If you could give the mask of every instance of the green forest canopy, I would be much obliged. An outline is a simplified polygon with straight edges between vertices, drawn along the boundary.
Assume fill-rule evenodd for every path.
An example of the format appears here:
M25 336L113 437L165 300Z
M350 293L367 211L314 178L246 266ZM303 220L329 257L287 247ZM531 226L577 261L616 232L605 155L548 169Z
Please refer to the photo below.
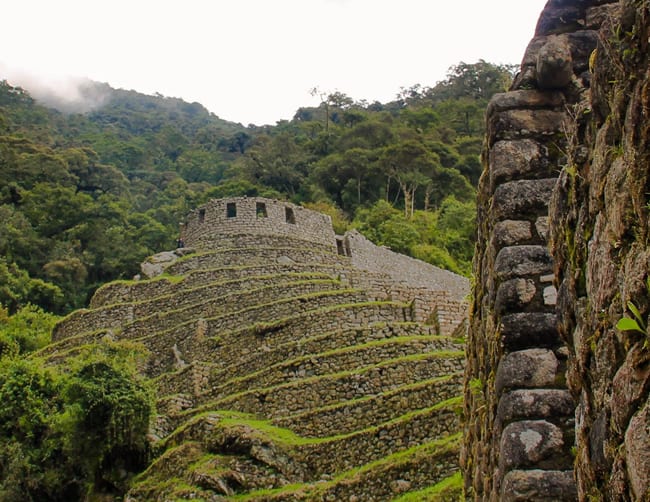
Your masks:
M479 177L485 109L491 95L508 87L513 67L480 61L474 64L460 63L450 69L446 79L432 87L415 86L405 89L390 103L355 101L343 93L313 91L321 96L321 106L300 108L292 120L262 127L240 125L222 120L197 103L109 88L106 84L91 83L82 92L107 96L104 106L87 113L62 113L38 104L25 90L0 81L0 303L13 313L30 302L58 315L86 305L95 288L106 282L135 275L144 257L172 247L178 235L178 224L192 208L212 198L244 195L283 198L332 215L338 233L354 226L375 242L456 272L469 274L474 243L475 193Z

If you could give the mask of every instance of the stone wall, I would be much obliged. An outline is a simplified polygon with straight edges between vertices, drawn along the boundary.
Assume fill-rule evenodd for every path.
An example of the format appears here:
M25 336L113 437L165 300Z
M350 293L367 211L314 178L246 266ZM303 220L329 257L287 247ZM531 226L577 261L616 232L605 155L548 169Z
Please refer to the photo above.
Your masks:
M597 49L591 60L592 86L572 110L573 120L568 130L568 159L560 177L550 208L552 248L558 286L558 311L561 333L569 348L568 383L576 402L576 457L575 468L579 499L584 500L650 500L650 341L646 322L650 311L650 116L650 1L624 0L606 7ZM634 318L633 308L640 310L639 330L622 331L615 326L622 317Z
M214 199L191 212L188 216L181 233L185 246L196 248L211 248L219 245L220 235L236 234L286 236L322 244L329 247L336 253L335 236L329 216L286 202L258 197L253 198L239 197L224 199Z
M401 283L410 288L425 288L430 291L440 291L458 301L464 301L469 291L469 282L466 278L431 265L420 260L396 253L385 247L375 245L358 232L353 230L346 233L343 237L344 248L354 267L359 270L387 275L392 283Z
M481 500L575 500L576 490L572 472L574 459L574 403L565 382L565 372L570 354L558 331L557 292L552 259L548 249L549 233L548 205L557 182L557 175L566 163L567 133L575 116L574 107L589 90L592 78L589 66L590 57L598 42L600 24L612 14L611 2L604 0L549 0L540 18L535 34L525 53L520 71L509 92L494 96L487 110L487 141L484 156L485 169L479 185L478 241L474 264L476 280L472 302L465 385L465 437L461 461L464 471L467 498Z

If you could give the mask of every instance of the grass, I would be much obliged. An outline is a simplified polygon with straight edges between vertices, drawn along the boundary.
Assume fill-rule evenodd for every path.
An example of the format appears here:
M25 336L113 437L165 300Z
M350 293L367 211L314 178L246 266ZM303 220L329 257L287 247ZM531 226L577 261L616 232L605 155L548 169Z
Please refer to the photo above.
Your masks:
M288 316L268 322L263 323L267 327L272 328L277 325L286 325L293 321L298 320L307 316L317 314L325 314L338 311L339 310L361 308L376 306L394 306L400 308L405 308L409 305L403 302L387 301L364 301L362 302L338 304L304 311ZM246 325L233 330L225 330L218 336L212 338L216 341L220 341L227 337L248 333L255 330L255 326L262 323L254 323L253 325ZM350 328L347 330L358 329L368 329L381 323L372 323L366 326L358 326L358 328ZM311 337L304 340L314 340L317 337ZM327 333L335 333L341 330L335 330ZM404 322L404 324L417 324L413 323ZM394 323L399 324L401 320ZM321 337L327 335L317 335Z
M425 489L408 493L394 500L393 502L420 502L427 501L458 500L462 500L463 480L462 475L460 471L440 481L436 484Z
M443 455L457 452L460 444L461 433L457 433L394 453L355 468L339 473L327 481L296 483L277 488L255 490L251 492L233 496L231 500L254 500L267 497L280 499L284 496L294 495L303 496L316 501L329 490L341 483L366 483L365 477L374 472L377 477L381 477L383 472L393 469L403 469L408 465L421 465L423 458ZM220 415L219 425L227 428L246 427L254 430L253 434L264 441L271 441L280 446L285 445L291 446L316 443L295 435L290 431L272 426L267 421L254 419L248 414L230 411L218 411L208 415ZM179 447L168 448L144 473L139 475L134 488L155 488L160 495L160 488L173 488L172 494L179 495L190 492L202 492L200 488L187 484L187 480L174 477L161 479L155 475L155 464L175 454ZM433 486L401 497L399 501L438 500L434 497L455 493L463 483L459 473L442 480ZM218 456L212 453L207 453L203 449L203 454L197 458L193 458L190 464L183 469L187 472L192 472ZM192 424L188 424L174 432L173 437ZM191 421L194 423L203 417L196 417ZM171 435L168 440L173 444Z
M211 297L212 300L222 300L243 295L248 295L257 294L262 297L266 291L277 289L283 287L299 286L316 284L320 285L325 284L337 285L341 283L334 279L315 279L313 280L303 280L275 283L243 291L238 291L219 296ZM122 305L143 305L149 303L153 303L162 299L172 299L177 295L189 293L221 285L217 283L179 291L166 295L159 296L152 300L148 300L103 306L94 310L103 310ZM124 325L126 327L133 324L146 321L157 318L161 318L180 313L202 305L206 302L202 300L181 307L176 309L169 309L162 312L156 312L150 315L142 316ZM270 305L274 303L293 298L302 298L303 296L316 295L324 292L320 291L282 299L261 306ZM256 305L241 310L232 312L241 312L258 307ZM349 289L344 290L334 290L335 292L346 291L352 291ZM240 281L231 281L234 282L242 282Z
M255 247L240 247L224 248L213 250L198 252L187 255L181 257L172 264L170 268L174 267L178 265L196 258L200 258L205 256L222 255L229 253L234 254L242 253L248 251L262 252L267 251L303 251L325 255L333 256L338 258L340 256L336 253L325 249L317 249L304 247L284 246L257 246Z
M250 414L231 410L207 410L193 416L160 443L164 449L168 443L175 445L174 439L179 436L186 430L205 417L214 416L219 417L219 427L228 428L246 427L250 429L250 434L262 440L274 443L288 449L292 449L299 446L313 446L324 443L339 441L358 435L375 433L381 429L393 426L403 422L407 422L415 417L446 409L455 409L462 405L462 396L457 396L437 403L433 406L412 411L382 423L347 433L319 438L309 438L300 436L289 429L273 425L272 420L259 419Z
M288 297L265 303L250 306L237 310L230 310L222 314L204 319L207 321L238 315L258 309L267 308L294 301L308 301L311 299L344 294L361 293L362 290L354 288L347 288L345 289L329 290L321 291ZM197 302L197 303L185 306L179 309L171 310L167 310L162 314L158 312L150 315L141 317L124 325L125 331L128 327L138 323L142 323L152 319L165 317L185 311L200 305L204 302ZM266 290L272 289L276 289L278 285L274 285L247 291L248 294L257 293L261 293ZM174 327L194 323L195 319L178 324ZM298 280L295 284L300 285L306 282ZM230 296L237 296L235 295L225 295L225 297ZM288 282L285 286L293 284Z
M222 383L217 388L223 387L258 377L266 373L276 370L280 368L294 366L314 358L326 358L339 355L349 354L369 349L391 345L405 345L412 342L420 342L433 341L440 337L434 335L420 336L396 337L371 341L356 345L333 349L318 353L310 353L296 358L284 360L282 362L271 365L257 371L241 376L233 378Z
M384 368L397 363L420 361L428 359L456 358L460 358L464 357L464 351L439 351L437 352L416 354L385 360L379 363L370 365L363 367L325 375L308 377L304 378L299 381L292 381L269 387L249 389L229 395L229 396L207 403L196 409L203 409L215 403L227 403L246 395L257 393L267 393L281 389L312 384L320 380L336 380L347 377L351 375L362 375L378 368Z
M452 435L404 450L368 463L362 466L345 471L334 476L331 480L314 483L305 483L289 485L274 489L258 490L233 497L233 500L253 500L266 497L278 497L301 493L311 500L317 500L337 484L348 482L363 482L363 477L373 471L380 471L402 466L411 463L419 463L418 460L427 456L438 456L457 451L460 445L461 433Z
M401 308L407 306L401 302L377 301L364 302L339 304L324 307L321 307L303 312L299 315L282 318L272 322L283 323L288 322L293 319L301 317L309 313L322 313L326 314L337 310L359 308L365 308L371 306L393 306ZM214 321L255 309L266 308L276 304L285 303L301 298L310 299L304 295L300 297L293 297L238 311L233 311L217 316L204 319L206 321ZM144 341L150 338L156 338L171 333L180 328L184 328L193 325L196 321L194 318L177 324L167 329L138 337L134 337L134 341ZM321 292L317 294L311 294L309 298L316 298L320 296L333 296L340 294L360 291L356 289L346 289L342 290ZM227 331L226 334L246 332L252 328L250 324L241 329L236 331ZM224 332L221 335L208 338L214 342L223 342Z
M281 419L295 419L303 417L307 417L314 414L323 412L332 411L359 404L373 400L385 398L389 398L394 395L398 395L410 390L414 390L420 388L425 388L434 385L440 384L451 380L462 373L454 373L456 374L446 375L405 385L382 393L369 395L317 408L284 417Z

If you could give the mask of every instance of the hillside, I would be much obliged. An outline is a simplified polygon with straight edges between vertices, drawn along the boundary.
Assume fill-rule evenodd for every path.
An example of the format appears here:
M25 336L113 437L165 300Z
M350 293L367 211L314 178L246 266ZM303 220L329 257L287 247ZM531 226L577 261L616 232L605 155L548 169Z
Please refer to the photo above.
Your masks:
M389 104L357 102L339 93L323 93L321 107L299 109L293 120L262 128L224 122L198 104L90 83L79 91L93 106L87 109L35 100L26 91L4 82L0 85L0 418L0 500L77 500L86 493L118 498L128 491L133 498L249 495L253 497L338 498L338 494L418 498L458 492L458 420L464 308L467 280L421 261L468 274L474 243L474 187L478 180L483 111L488 99L511 79L509 69L482 62L451 67L448 79L432 87L413 86ZM194 239L185 223L225 195L245 206L256 200L270 208L292 209L294 222L282 221L282 228L294 229L313 208L328 225L307 237L228 230ZM162 276L134 281L140 262L149 256L179 258ZM172 249L180 236L190 249L156 255L161 250ZM65 313L50 343L50 328ZM152 419L154 436L145 435ZM253 222L264 221L255 210Z
M390 104L357 102L340 93L323 93L321 107L299 109L293 120L261 128L225 122L196 103L111 88L105 84L86 82L78 90L86 111L67 103L34 100L27 91L3 81L0 86L0 276L5 287L0 290L0 302L13 313L30 302L58 315L86 305L95 289L110 280L131 278L144 257L172 246L178 236L178 224L190 210L213 197L262 195L305 204L331 215L339 232L354 226L374 242L459 273L469 274L474 232L474 188L479 176L484 110L490 95L503 89L510 77L508 68L481 62L451 67L448 79L432 87L413 86ZM43 104L62 107L60 112Z
M143 343L150 353L142 369L154 382L158 409L153 424L153 461L127 494L127 500L216 499L235 496L247 500L386 500L403 494L458 493L459 414L463 359L467 279L374 246L357 232L336 238L328 216L263 197L213 200L189 214L183 236L187 247L152 258L142 268L152 276L146 280L110 283L96 292L90 308L71 314L55 327L54 342L39 353L50 362L61 362L89 344L105 340ZM367 267L387 270L390 263L391 274L374 272ZM419 266L416 279L408 273Z

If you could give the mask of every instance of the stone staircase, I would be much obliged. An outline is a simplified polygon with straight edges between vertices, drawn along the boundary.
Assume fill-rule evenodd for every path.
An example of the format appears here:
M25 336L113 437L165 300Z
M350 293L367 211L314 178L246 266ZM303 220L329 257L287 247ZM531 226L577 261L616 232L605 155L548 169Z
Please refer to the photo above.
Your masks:
M427 309L405 294L404 284L391 290L391 279L381 273L356 271L349 259L318 243L307 247L304 240L269 236L257 240L235 233L218 239L220 245L194 251L186 250L160 275L146 280L113 282L97 291L89 309L72 313L55 328L55 342L42 352L52 361L62 360L83 345L107 338L142 343L150 354L143 371L154 380L158 398L157 414L151 428L154 454L150 467L140 475L126 499L131 500L293 500L389 500L407 493L446 493L445 486L458 487L459 420L463 364L463 318L440 313L435 305ZM446 333L441 335L439 317L445 315Z

